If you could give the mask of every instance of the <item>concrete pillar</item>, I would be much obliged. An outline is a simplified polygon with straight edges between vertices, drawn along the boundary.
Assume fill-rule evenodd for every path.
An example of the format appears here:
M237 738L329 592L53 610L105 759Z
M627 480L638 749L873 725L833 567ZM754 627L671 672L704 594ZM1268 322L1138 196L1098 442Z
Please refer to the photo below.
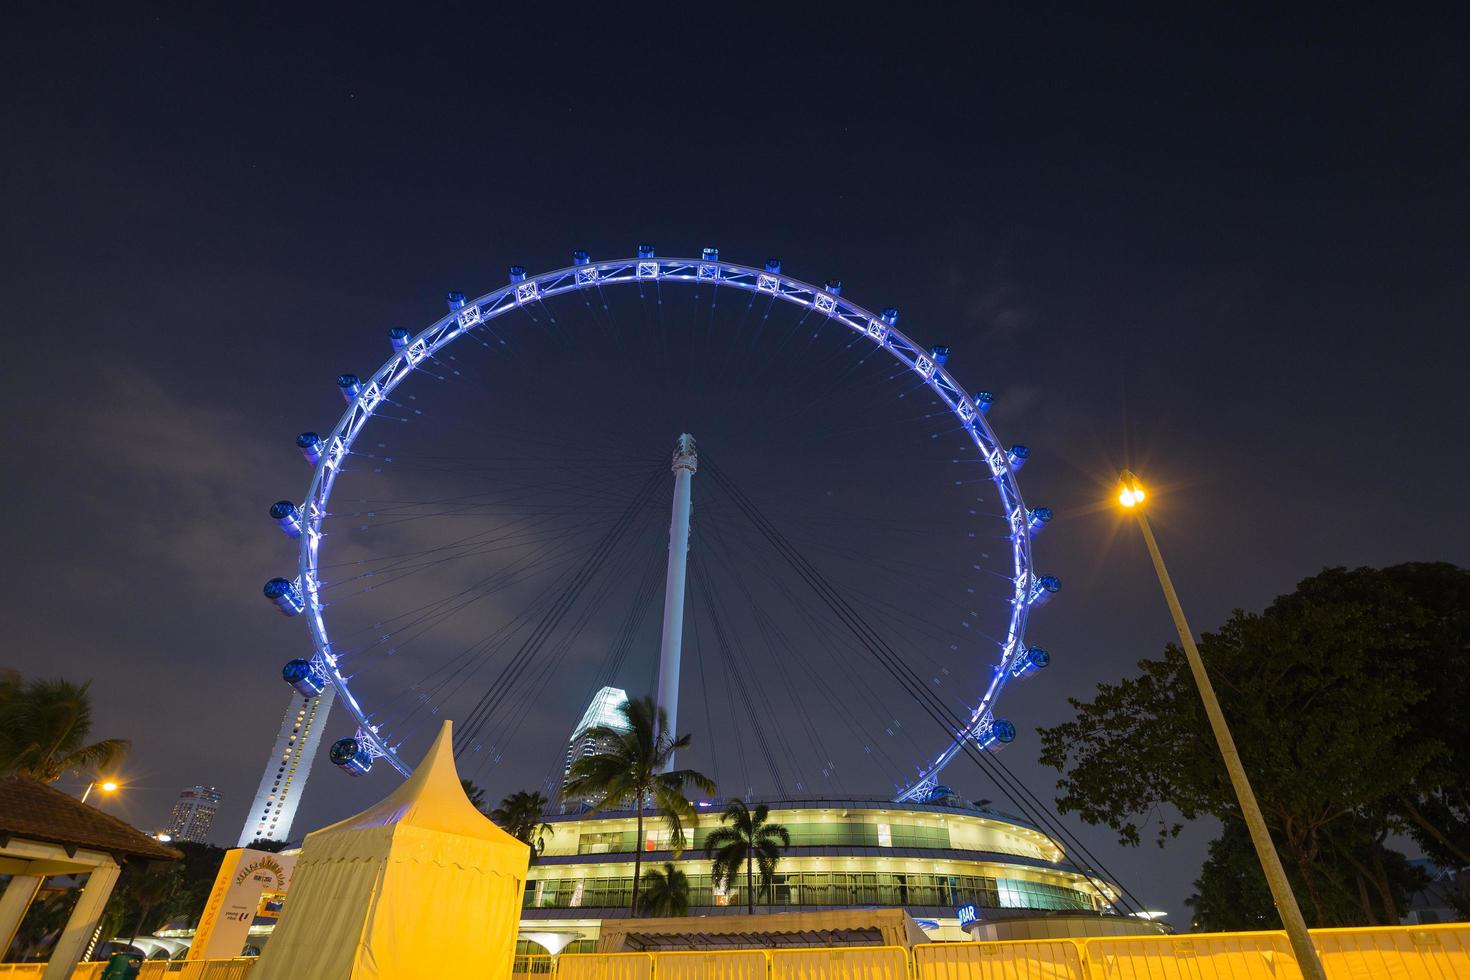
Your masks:
M8 950L28 909L44 880L43 875L13 875L0 898L0 961Z
M120 867L109 858L106 864L96 867L89 875L70 917L57 942L41 980L66 980L80 959L98 924L120 873Z
M666 734L677 738L677 719L687 566L690 530L692 476L697 469L698 457L693 437L686 433L679 437L672 463L675 480L666 581L666 590L656 702L656 706L666 712L668 732L655 731L656 737ZM665 768L674 769L674 759L671 753Z

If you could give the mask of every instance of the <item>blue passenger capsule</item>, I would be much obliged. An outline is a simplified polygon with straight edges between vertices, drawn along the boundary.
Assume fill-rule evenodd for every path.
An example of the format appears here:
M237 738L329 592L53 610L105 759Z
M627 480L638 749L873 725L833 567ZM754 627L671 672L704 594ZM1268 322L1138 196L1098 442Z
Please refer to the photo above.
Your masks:
M1015 740L1016 734L1016 729L1013 723L1003 719L995 719L991 724L988 734L995 741L1002 743L1009 743Z
M639 258L653 258L655 255L655 247L651 244L640 244L637 249L637 254Z
M589 253L584 250L576 250L572 253L574 265L580 266L589 264L590 260Z
M706 247L702 249L702 259L707 262L717 262L719 259L719 252L718 248L710 247Z
M1017 444L1012 446L1008 453L1008 458L1010 465L1013 470L1020 470L1029 457L1029 448L1021 444Z
M1028 528L1033 535L1037 533L1045 527L1053 518L1053 512L1050 508L1040 507L1030 510L1028 520Z
M350 775L355 777L367 774L373 765L372 757L355 737L345 737L333 743L329 752L330 761Z
M317 665L306 659L293 659L283 666L282 678L292 687L304 696L310 698L318 696L322 694L328 682L326 675Z
M935 364L942 365L946 363L950 355L950 348L945 345L936 345L931 348L930 355Z
M455 312L462 308L466 305L466 298L464 293L455 291L451 291L447 293L446 301L450 313Z
M296 443L306 460L314 466L321 461L323 441L317 433L309 431L300 434L296 439Z
M265 585L263 591L264 595L277 606L284 615L295 616L304 610L304 602L300 592L293 582L284 578L278 577L269 580Z
M411 336L410 331L405 328L399 327L389 329L389 334L390 344L395 352L400 351L407 347Z
M895 326L899 318L899 309L895 307L889 307L881 311L880 318L884 323L891 327Z
M340 375L336 382L346 402L350 404L355 400L362 388L361 380L357 375L348 373Z
M508 268L509 280L512 284L524 281L527 277L526 271L524 267L519 265L513 265Z
M1043 606L1060 588L1061 584L1058 578L1051 576L1043 576L1035 580L1028 597L1028 604L1033 608Z
M781 269L781 261L777 259L767 259L763 267L767 273L776 274L780 273Z
M1050 655L1046 649L1039 647L1031 647L1024 652L1020 658L1015 673L1019 676L1024 676L1032 674L1048 666L1050 662Z
M995 396L992 392L986 391L980 391L975 393L973 399L976 409L982 414L986 413L993 404L995 400Z
M837 279L830 279L825 282L824 287L825 291L834 296L841 294L842 286L842 281Z
M270 516L275 519L282 530L287 536L294 539L300 537L301 531L300 515L295 505L290 500L284 500L274 503L269 510Z

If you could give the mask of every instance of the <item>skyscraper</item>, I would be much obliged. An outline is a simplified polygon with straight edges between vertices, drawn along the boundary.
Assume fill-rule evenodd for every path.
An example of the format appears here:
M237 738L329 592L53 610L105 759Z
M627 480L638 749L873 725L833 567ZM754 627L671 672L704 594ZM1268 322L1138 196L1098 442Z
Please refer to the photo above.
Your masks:
M182 791L171 812L169 834L174 841L185 841L206 844L211 826L223 796L213 788L197 785Z
M239 846L244 847L258 839L289 840L291 828L334 697L334 689L329 686L319 696L309 698L293 691L251 808L239 838Z
M611 687L603 687L595 695L569 738L563 781L563 788L574 762L578 759L599 754L604 744L589 733L591 729L601 727L627 732L628 727L621 709L628 699L625 691ZM563 799L564 810L577 808L578 800Z

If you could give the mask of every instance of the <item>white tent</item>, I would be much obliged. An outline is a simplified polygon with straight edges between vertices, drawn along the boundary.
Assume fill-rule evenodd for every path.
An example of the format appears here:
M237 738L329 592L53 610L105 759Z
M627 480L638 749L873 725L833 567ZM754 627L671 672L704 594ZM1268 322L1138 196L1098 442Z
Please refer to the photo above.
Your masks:
M252 980L410 980L464 976L484 980L509 980L530 850L479 813L466 798L453 761L450 722L445 722L436 741L412 776L379 804L353 817L317 831L306 837L280 921L252 973Z

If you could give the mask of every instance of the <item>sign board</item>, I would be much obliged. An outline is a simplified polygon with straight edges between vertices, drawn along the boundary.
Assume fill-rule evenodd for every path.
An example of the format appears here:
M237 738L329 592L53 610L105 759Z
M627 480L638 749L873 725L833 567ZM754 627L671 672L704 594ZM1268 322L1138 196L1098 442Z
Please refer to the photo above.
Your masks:
M956 909L956 914L961 928L967 927L968 925L977 921L979 917L977 911L975 904L967 904Z
M288 890L297 857L244 848L234 848L227 852L208 898L196 933L187 953L187 959L219 959L239 956L246 945L249 929L259 914L271 919L278 916L281 898Z

